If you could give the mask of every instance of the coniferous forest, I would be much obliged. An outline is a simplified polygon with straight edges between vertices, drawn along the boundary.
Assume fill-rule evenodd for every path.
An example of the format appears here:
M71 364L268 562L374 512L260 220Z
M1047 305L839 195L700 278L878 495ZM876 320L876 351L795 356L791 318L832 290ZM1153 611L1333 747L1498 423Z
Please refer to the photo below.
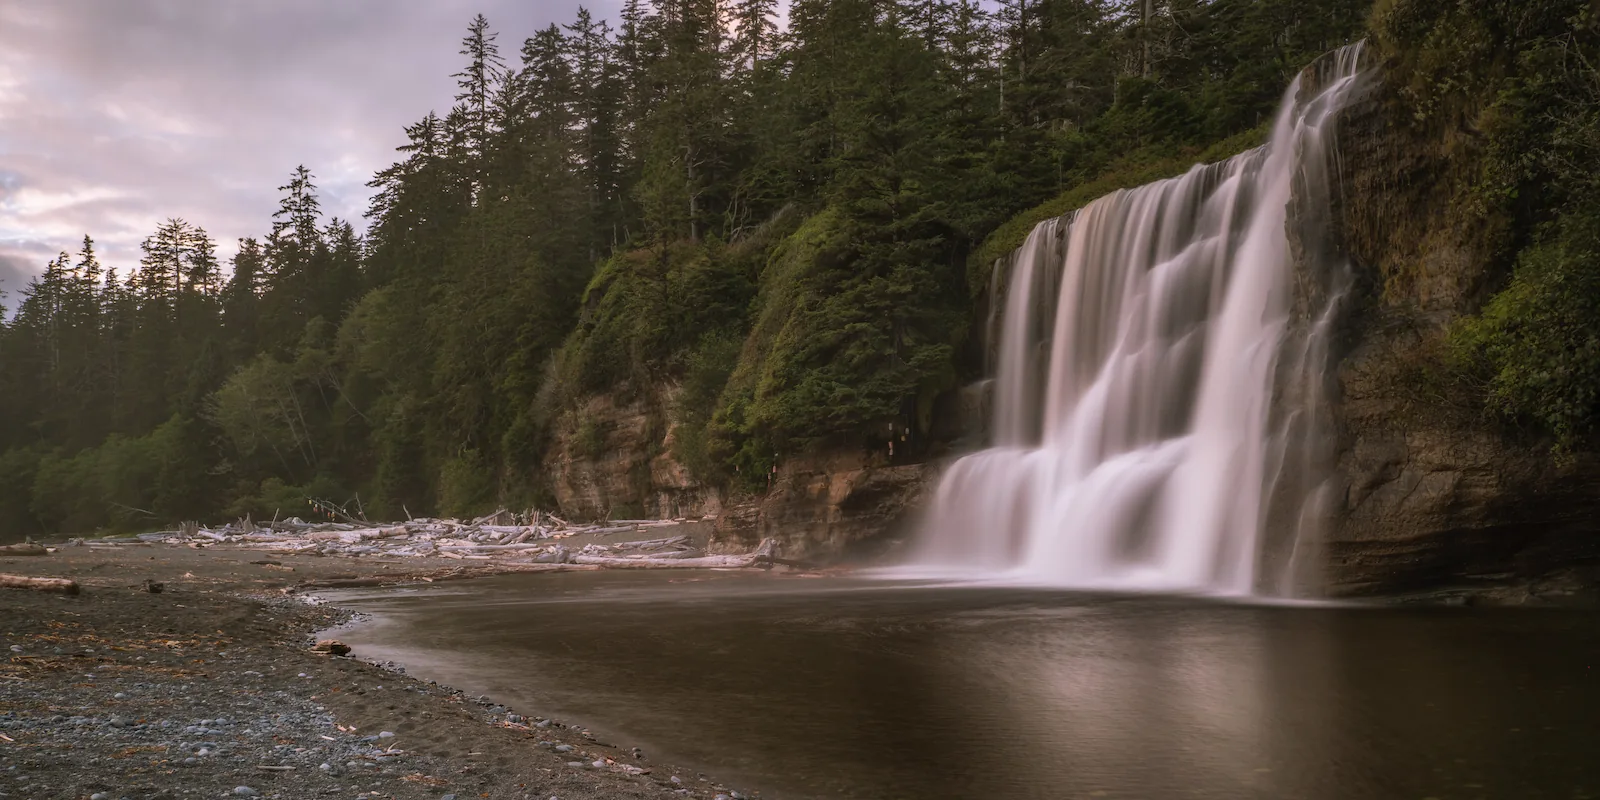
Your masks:
M874 444L888 424L926 430L936 399L975 377L982 365L968 338L988 263L1017 244L1028 225L1115 188L1142 183L1259 144L1284 87L1315 56L1367 34L1369 0L794 0L781 27L776 0L629 0L617 20L586 13L515 42L479 15L461 38L459 90L452 108L425 113L405 130L397 161L371 179L376 193L364 221L331 219L320 211L314 164L286 170L278 209L226 264L201 220L172 219L148 235L139 265L101 264L90 237L9 298L0 337L0 532L71 532L148 527L189 519L305 514L307 497L359 504L370 517L457 513L549 503L541 462L558 428L582 429L583 397L676 386L674 452L701 480L738 489L781 458L826 444Z

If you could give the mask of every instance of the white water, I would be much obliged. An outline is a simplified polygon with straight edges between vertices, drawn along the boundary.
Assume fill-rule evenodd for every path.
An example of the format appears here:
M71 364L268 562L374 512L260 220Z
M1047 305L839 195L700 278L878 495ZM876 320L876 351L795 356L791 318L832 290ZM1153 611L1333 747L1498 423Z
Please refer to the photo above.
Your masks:
M1326 214L1332 118L1358 83L1361 47L1355 44L1326 59L1316 97L1302 97L1300 78L1287 90L1269 144L1220 164L1196 167L1180 177L1105 196L1070 216L1039 224L1011 260L1003 309L998 320L999 355L994 384L993 447L956 461L941 481L916 551L917 566L928 571L985 575L1062 586L1236 594L1279 593L1321 511L1316 417L1335 293L1301 325L1291 326L1292 263L1287 226L1291 200L1298 216ZM1268 514L1274 504L1292 507L1271 517L1288 538L1281 564L1261 569Z

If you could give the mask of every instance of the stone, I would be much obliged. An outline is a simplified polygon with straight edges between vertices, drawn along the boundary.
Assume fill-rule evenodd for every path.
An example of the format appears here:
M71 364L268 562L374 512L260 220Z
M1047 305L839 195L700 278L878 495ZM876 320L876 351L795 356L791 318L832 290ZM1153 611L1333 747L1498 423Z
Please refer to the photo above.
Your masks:
M576 749L571 745L566 744L562 744L555 747L556 752L566 753L574 751Z
M592 762L592 766L597 769L604 769L607 763L603 760L598 759Z
M24 648L19 645L13 645L9 648L12 653L20 653L24 652Z
M315 652L326 653L337 656L348 656L352 651L351 647L335 639L324 639L316 642L312 649Z
M236 787L233 791L233 795L244 797L257 797L261 796L259 791L251 787L242 785Z
M583 762L579 761L570 761L572 762L567 762L567 766L580 769L587 767Z
M113 695L113 698L119 700L126 699L126 694L119 692Z

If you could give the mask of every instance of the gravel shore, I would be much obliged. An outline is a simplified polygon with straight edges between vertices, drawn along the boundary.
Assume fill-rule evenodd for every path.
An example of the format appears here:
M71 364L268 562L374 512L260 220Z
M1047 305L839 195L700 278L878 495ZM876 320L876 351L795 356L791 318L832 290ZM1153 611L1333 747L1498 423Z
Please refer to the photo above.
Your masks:
M266 564L260 553L241 550L128 547L64 549L48 557L0 558L0 573L72 578L84 587L78 597L0 588L0 798L106 800L200 797L510 799L744 797L695 773L652 762L644 752L598 741L586 732L537 716L537 709L510 709L358 660L313 652L314 634L345 619L344 612L283 591L301 582L366 578L451 565L381 563L366 559L285 557ZM146 591L147 580L163 584L160 594Z

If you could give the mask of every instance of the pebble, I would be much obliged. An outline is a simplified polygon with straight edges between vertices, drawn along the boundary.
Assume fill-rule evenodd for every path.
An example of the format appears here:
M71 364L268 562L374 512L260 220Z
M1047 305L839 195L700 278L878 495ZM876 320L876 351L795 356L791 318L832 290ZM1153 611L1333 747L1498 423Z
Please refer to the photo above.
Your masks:
M556 752L566 753L574 751L576 749L571 745L566 744L562 744L555 747Z
M597 769L602 769L606 766L606 762L603 760L597 760L592 763L593 767Z
M385 739L397 737L395 733L391 731L381 731L378 735L378 739Z
M573 761L571 762L567 762L567 766L580 769L584 768L586 766L583 762L577 761Z
M14 653L20 653L24 652L24 648L19 645L12 645L9 650Z
M442 796L439 800L456 800L457 796L454 794L448 794Z
M113 695L113 698L119 700L126 699L126 694L119 692Z
M109 800L109 795L105 793L96 793L91 796L90 800Z
M237 787L233 791L233 795L244 797L260 797L260 792L251 787L242 785Z

